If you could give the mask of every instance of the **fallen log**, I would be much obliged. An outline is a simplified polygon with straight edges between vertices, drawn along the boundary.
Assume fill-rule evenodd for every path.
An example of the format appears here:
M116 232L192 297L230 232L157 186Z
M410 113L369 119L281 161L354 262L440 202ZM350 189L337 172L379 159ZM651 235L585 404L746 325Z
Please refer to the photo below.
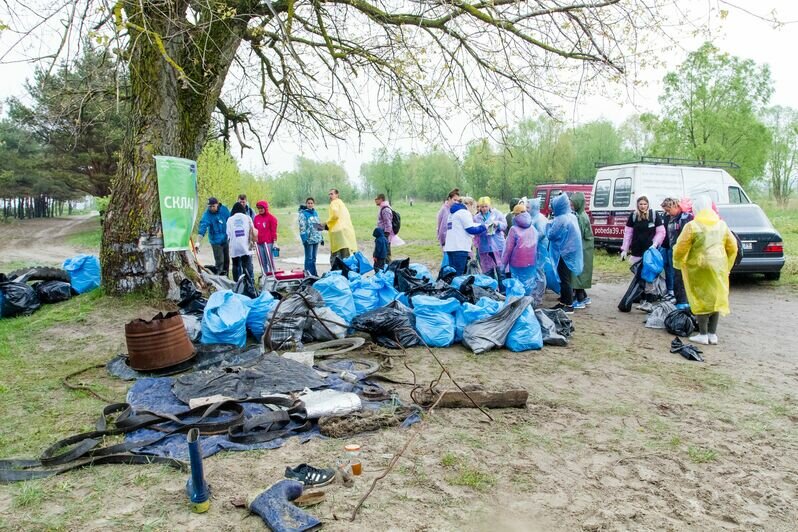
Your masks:
M481 385L463 385L463 391L457 390L446 390L441 392L436 389L419 392L418 404L428 407L434 405L438 408L473 408L475 402L479 407L496 408L525 408L529 393L523 389L515 389L500 391L485 390Z

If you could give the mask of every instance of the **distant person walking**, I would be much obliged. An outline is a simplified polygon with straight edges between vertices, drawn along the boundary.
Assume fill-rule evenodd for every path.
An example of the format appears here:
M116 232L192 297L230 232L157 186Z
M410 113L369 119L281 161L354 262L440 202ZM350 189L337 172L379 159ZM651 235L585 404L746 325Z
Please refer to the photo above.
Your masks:
M375 198L375 203L378 209L377 220L377 227L382 229L387 240L387 255L384 260L389 263L392 261L391 251L391 241L394 236L393 229L393 212L391 207L384 194L378 194Z
M230 244L230 255L232 259L233 273L233 280L237 281L245 272L250 279L254 279L252 256L256 241L256 234L252 219L246 213L244 206L237 202L232 209L230 218L227 221L227 237Z
M267 273L275 271L273 249L277 239L278 220L269 210L269 205L267 201L262 200L257 202L256 206L258 213L253 220L253 224L257 232L257 250L261 264Z
M585 290L592 287L592 280L594 253L594 237L590 221L585 210L585 195L581 192L575 192L570 199L571 203L578 222L581 236L583 260L583 268L580 274L572 276L572 286L574 290L574 298L573 307L576 309L582 309L591 304L591 300Z
M357 245L354 228L352 224L349 212L343 201L339 197L339 191L336 189L331 189L328 194L330 201L329 216L325 226L329 234L331 254L330 259L331 265L336 257L343 259L348 257L353 253L357 251Z
M736 239L727 226L714 211L710 197L705 194L694 199L693 204L693 211L695 218L684 226L673 249L673 260L675 267L681 271L691 311L697 318L700 334L690 337L690 341L699 344L718 344L717 329L720 315L729 315L729 274L737 256L738 247Z
M298 211L298 223L300 236L304 250L304 271L313 276L318 276L316 265L316 258L319 245L323 245L323 235L321 231L323 226L315 209L315 199L309 196L305 201L305 205L300 205Z
M218 275L224 276L228 275L230 260L227 233L227 222L230 216L230 211L214 197L209 197L207 204L207 208L200 221L198 230L199 240L196 247L199 251L199 244L207 232L213 253L215 265L215 270Z
M502 256L505 246L505 236L507 229L505 216L499 211L492 207L490 196L479 197L477 204L478 213L473 217L475 222L486 226L486 231L476 236L475 238L480 266L483 273L496 279L501 288L505 268L502 264Z
M450 191L446 199L439 210L437 218L437 236L440 246L443 248L445 244L448 220L452 204L460 200L460 196L459 189L456 188Z
M253 212L252 208L248 205L247 198L246 194L238 194L238 203L242 205L244 209L244 213L252 219L254 220L255 213Z
M485 225L475 223L472 215L464 205L460 203L458 194L458 200L453 202L449 210L450 211L447 222L447 230L445 239L444 250L448 259L448 265L454 269L457 275L464 275L473 243L473 237L486 231Z

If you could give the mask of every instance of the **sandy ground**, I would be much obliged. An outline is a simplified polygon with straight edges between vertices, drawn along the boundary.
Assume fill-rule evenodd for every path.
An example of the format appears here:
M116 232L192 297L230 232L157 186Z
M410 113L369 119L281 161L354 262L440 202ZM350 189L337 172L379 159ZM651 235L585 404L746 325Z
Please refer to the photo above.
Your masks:
M459 383L480 383L488 387L524 387L531 395L526 409L492 410L493 423L477 410L435 410L411 430L387 430L346 440L313 440L303 445L293 439L279 450L220 454L205 461L213 495L211 511L203 516L189 513L183 490L186 476L162 468L109 466L44 481L54 494L37 507L16 508L20 487L0 487L0 512L8 529L62 528L68 530L145 529L182 530L264 530L261 520L229 504L230 499L259 491L281 478L285 466L305 462L328 466L343 454L343 446L354 441L362 445L365 473L350 490L337 484L325 489L328 500L311 510L329 530L795 530L798 519L798 427L796 295L751 282L734 284L731 303L733 314L721 320L719 346L705 347L705 363L690 362L668 352L671 338L663 331L644 329L642 312L620 314L615 307L626 286L623 282L600 282L590 291L594 304L574 317L576 331L570 346L527 353L494 352L476 357L460 346L435 351ZM378 484L353 523L348 519L356 502L414 431L418 434L394 470ZM439 376L440 369L426 350L412 349L406 360L422 384ZM94 319L74 324L69 334L98 334ZM389 375L400 380L414 379L398 359ZM108 335L121 344L121 327L106 327ZM91 352L86 356L104 360L114 353ZM401 396L407 400L410 386L395 385ZM8 253L5 237L1 252Z

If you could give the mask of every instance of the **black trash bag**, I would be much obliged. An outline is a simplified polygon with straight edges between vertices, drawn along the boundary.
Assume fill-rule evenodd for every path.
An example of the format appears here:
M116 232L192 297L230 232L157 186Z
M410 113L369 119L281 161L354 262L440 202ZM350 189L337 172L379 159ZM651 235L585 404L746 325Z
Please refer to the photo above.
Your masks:
M0 301L3 303L0 307L0 315L4 318L12 317L22 315L30 315L41 307L41 303L38 298L34 289L26 283L10 282L0 283Z
M33 287L40 302L46 304L52 304L68 300L72 297L73 293L72 287L69 283L61 281L44 281L46 282L35 283Z
M243 273L239 278L235 285L233 292L244 295L252 299L258 298L258 293L255 287L254 281L247 273Z
M557 332L557 324L541 309L536 309L535 314L541 328L544 345L557 346L563 347L568 345L568 338L562 335Z
M437 280L442 281L448 284L451 284L453 280L457 275L456 271L452 267L447 265L439 270Z
M521 315L532 303L532 297L524 296L510 301L494 315L474 322L466 326L464 330L462 343L469 348L476 354L481 354L494 348L503 346L510 331L517 320Z
M394 286L399 292L410 292L430 284L424 279L417 279L415 270L408 268L403 268L395 271Z
M410 259L409 257L407 258L394 260L389 263L387 267L387 270L395 273L399 270L409 269Z
M310 286L305 286L281 300L272 312L271 317L266 323L266 328L263 338L263 345L268 350L277 350L285 348L301 349L303 336L307 321L311 315L309 308L320 308L324 306L324 301L320 293L314 288Z
M677 309L670 313L664 320L665 329L671 334L682 337L689 337L698 327L696 320L690 311L686 309Z
M543 313L555 324L557 334L566 338L570 338L575 329L573 325L573 322L562 309L538 309Z
M680 353L685 359L703 362L705 361L701 355L702 351L693 345L691 344L684 344L678 336L672 339L670 353Z
M207 302L207 300L189 279L184 279L180 284L180 295L181 299L178 304L181 314L188 315L202 316Z
M504 301L505 297L495 290L475 285L475 276L469 276L460 285L459 290L470 304L476 304L480 298L485 297L499 301Z
M645 287L645 283L641 277L642 271L641 265L642 261L639 262L631 266L630 270L633 274L633 278L629 285L626 292L622 298L618 305L618 310L622 312L630 312L634 304L640 301L644 293Z
M398 301L394 301L386 306L366 312L355 318L350 325L356 330L369 333L376 344L392 349L413 347L419 345L419 339L415 329L415 317L412 310Z
M355 271L348 267L340 257L334 257L331 267L331 271L341 271L344 278L348 280L348 275L350 271Z

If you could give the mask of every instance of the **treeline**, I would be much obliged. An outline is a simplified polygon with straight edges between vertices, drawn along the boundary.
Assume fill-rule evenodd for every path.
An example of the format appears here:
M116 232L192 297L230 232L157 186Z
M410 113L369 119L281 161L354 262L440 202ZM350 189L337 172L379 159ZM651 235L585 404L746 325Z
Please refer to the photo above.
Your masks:
M313 197L318 203L326 200L328 191L332 188L338 189L342 197L349 201L359 198L361 193L351 181L345 170L340 164L332 162L315 161L304 157L297 157L294 170L282 173L272 178L268 183L271 193L270 201L279 207L303 203L307 197Z
M678 69L666 75L660 99L661 113L630 116L618 126L605 119L571 127L545 116L522 122L508 132L500 143L481 138L468 145L462 157L437 148L422 154L380 150L360 169L368 194L382 192L391 197L409 197L439 201L455 186L474 196L488 195L503 201L532 193L535 185L548 182L591 181L595 174L595 163L635 160L642 156L686 158L709 164L713 161L733 161L740 167L729 171L744 185L762 186L783 206L795 192L798 172L798 111L783 107L767 107L774 90L768 67L722 53L709 42L688 56Z
M26 82L27 99L10 98L5 102L6 118L0 122L0 197L4 204L17 207L3 210L4 217L39 217L60 214L69 202L89 196L103 197L109 194L127 119L126 77L107 50L95 49L86 42L81 57L52 71L37 68L32 79Z

